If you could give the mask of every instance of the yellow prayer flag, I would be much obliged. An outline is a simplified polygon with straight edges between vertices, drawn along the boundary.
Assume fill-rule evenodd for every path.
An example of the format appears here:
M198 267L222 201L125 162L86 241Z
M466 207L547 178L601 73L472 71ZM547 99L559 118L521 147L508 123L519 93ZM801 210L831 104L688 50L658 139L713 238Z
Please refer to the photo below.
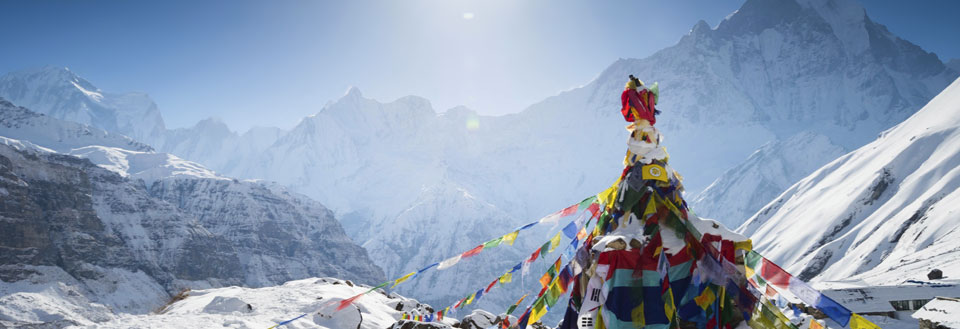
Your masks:
M393 286L392 284L391 289L401 283L405 281L415 274L417 273L415 272L411 272L395 280Z
M850 319L849 324L850 329L881 329L880 327L856 313L853 313Z
M809 329L823 329L824 327L815 319L811 319L809 325Z
M651 215L656 213L656 204L654 200L654 198L650 198L646 207L643 214L643 219L647 219L647 217Z
M561 241L562 237L562 230L561 232L557 232L557 233L550 241L551 244L548 253L553 252L559 245Z
M529 318L528 322L529 324L536 323L546 312L545 301L542 297L536 301L533 305Z
M644 165L641 169L642 179L647 180L656 180L666 182L668 181L667 174L666 170L662 166L654 164L650 164L648 165Z
M604 207L609 207L613 205L618 191L619 184L621 180L618 178L614 184L611 187L597 195L597 199L601 202Z
M476 293L472 293L468 299L467 298L466 304L469 305L471 304L475 297Z
M744 241L735 242L734 245L736 250L737 249L747 251L751 251L752 249L752 239L748 239Z
M510 245L514 245L513 244L518 235L519 231L520 230L507 234L502 237L502 242L504 242Z
M499 278L499 282L502 284L512 282L512 273L505 273Z
M712 289L707 288L702 292L700 296L694 298L696 303L700 307L705 310L716 300L716 295L712 291Z
M755 272L753 268L746 266L745 267L745 274L747 278L752 278L755 274Z

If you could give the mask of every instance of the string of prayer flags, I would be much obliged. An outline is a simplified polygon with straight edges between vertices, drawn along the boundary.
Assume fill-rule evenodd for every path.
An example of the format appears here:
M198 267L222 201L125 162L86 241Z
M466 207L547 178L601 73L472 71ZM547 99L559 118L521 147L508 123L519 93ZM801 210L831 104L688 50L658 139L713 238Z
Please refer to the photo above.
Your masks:
M801 280L791 275L776 264L770 261L755 251L752 250L747 252L744 258L747 275L749 278L751 273L758 278L763 278L757 281L764 281L769 284L790 292L805 303L818 309L826 315L841 325L846 326L854 314L848 309L835 301L831 298L819 292ZM770 294L770 287L767 285L768 295ZM757 270L758 265L760 267L758 273Z
M555 223L559 221L559 219L576 213L578 209L580 204L572 205L552 214L546 216L540 219L538 223Z

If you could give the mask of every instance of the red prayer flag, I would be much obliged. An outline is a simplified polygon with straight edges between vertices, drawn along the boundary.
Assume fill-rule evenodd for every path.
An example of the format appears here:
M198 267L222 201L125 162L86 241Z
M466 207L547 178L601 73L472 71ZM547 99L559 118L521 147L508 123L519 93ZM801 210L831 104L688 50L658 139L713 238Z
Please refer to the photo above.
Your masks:
M789 289L789 283L791 275L775 264L764 257L762 260L763 264L761 270L761 277L769 283L773 284L782 289Z
M599 203L592 203L587 209L591 214L591 218L596 216L599 211L600 207Z
M721 253L725 259L732 263L735 263L735 245L733 241L729 240L721 240Z
M499 282L499 277L489 284L485 291L485 293L487 293L494 287L497 282Z
M765 291L765 295L769 298L774 298L777 294L776 290L775 290L769 285L767 285Z
M575 213L576 213L579 204L575 204L573 205L568 207L564 209L560 212L560 217L563 217L571 215Z
M467 258L475 255L480 253L483 249L483 245L482 244L472 249L465 252L461 255L461 259Z
M543 247L539 248L534 252L531 255L526 261L527 263L531 263L534 262L539 256L542 248Z
M337 311L341 310L351 304L356 300L364 294L359 294L349 298L341 301L336 309Z

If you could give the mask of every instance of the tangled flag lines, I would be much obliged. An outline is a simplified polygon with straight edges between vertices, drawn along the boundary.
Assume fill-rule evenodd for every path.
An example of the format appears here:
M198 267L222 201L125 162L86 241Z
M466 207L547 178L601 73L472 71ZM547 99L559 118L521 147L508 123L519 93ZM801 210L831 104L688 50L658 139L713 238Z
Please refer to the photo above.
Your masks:
M431 322L435 319L441 320L449 313L451 309L456 310L477 301L485 294L489 293L498 283L502 285L512 282L513 273L524 270L532 263L538 259L542 259L548 254L553 252L559 245L564 235L571 239L565 254L572 255L579 245L580 241L588 236L586 228L590 225L590 221L599 214L599 205L592 196L579 204L576 209L586 209L591 215L587 220L583 215L571 222L541 246L531 253L528 257L482 288L461 299L452 305L436 312L436 316L430 314L425 317L421 316L419 321ZM542 286L538 299L546 292L554 292L552 296L559 297L555 292L560 289L553 287L557 278L565 277L568 284L572 279L568 266L561 267L562 255L556 259L539 280ZM511 312L526 298L525 294L509 311ZM405 315L406 318L417 319L417 315ZM575 213L575 210L559 217Z
M554 306L556 296L569 291L570 299L560 329L587 328L679 328L682 322L701 328L729 327L744 319L754 328L797 328L771 301L771 288L765 297L759 288L773 286L788 291L842 325L856 329L879 328L867 320L793 277L777 265L753 251L751 240L734 241L719 234L701 232L688 215L688 210L673 180L648 179L628 168L614 186L599 195L604 208L590 237L583 241L575 256L565 268L572 271L574 286L568 290L561 280L539 295L518 319L519 328L524 328L540 319Z
M336 311L342 310L363 296L391 284L391 288L411 279L415 278L424 272L433 268L443 270L454 266L462 260L476 255L487 249L493 248L505 243L513 245L518 236L520 231L526 230L543 223L551 223L556 224L560 219L574 214L581 210L586 210L596 214L599 209L595 196L591 196L577 203L546 216L538 220L519 227L508 233L487 241L455 256L426 266L417 271L408 273L393 280L382 283L364 292L340 301L328 301L320 306L319 311L337 304ZM527 264L535 259L540 255L546 255L557 247L561 239L561 233L570 236L570 232L576 232L583 222L577 220L567 225L550 240L534 252L529 259L521 264ZM271 329L288 324L307 315L306 312L292 319L283 321L269 328Z

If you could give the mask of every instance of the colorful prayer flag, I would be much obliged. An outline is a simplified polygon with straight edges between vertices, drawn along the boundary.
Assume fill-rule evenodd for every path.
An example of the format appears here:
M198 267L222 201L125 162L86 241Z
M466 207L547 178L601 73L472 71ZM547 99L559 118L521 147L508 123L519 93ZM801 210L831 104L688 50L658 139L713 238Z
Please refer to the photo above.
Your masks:
M497 247L502 241L503 237L502 236L495 239L488 241L483 244L483 249L487 249Z
M513 245L518 235L519 231L520 230L507 234L502 237L502 242L506 243L510 245Z
M475 247L474 248L465 252L461 255L461 259L470 257L480 253L484 248L483 244L482 244Z
M394 283L391 287L391 289L395 287L399 284L405 281L418 272L411 272L395 280L394 279Z
M642 179L647 180L656 180L664 182L668 182L667 174L666 170L662 166L655 164L651 164L642 166L641 171L642 175Z
M461 258L461 254L456 256L452 257L445 260L441 262L438 266L438 270L442 270L451 267L459 262Z
M532 308L528 323L536 323L547 312L544 298L540 298L535 301Z
M494 280L486 287L485 293L487 293L493 288L495 284L499 282L499 278L498 278Z
M575 204L568 207L564 209L559 213L560 217L565 217L574 214L577 210L579 206L579 204Z
M517 308L528 295L526 294L525 294L514 304L508 308L506 314L509 315Z
M509 283L512 282L512 273L509 272L504 274L498 279L501 284Z
M810 319L809 328L810 329L824 329L823 325L822 325L815 319Z
M791 275L777 265L765 258L762 258L762 262L761 275L767 282L777 286L778 287L784 289L788 289Z
M849 309L838 303L826 295L821 294L814 306L836 322L846 327L850 320L852 313Z
M572 239L576 237L578 230L577 224L574 222L570 222L569 224L565 226L562 230L563 234L567 236L568 238Z
M363 295L364 294L359 294L354 296L347 299L341 301L336 309L337 311L341 310L351 304Z
M557 232L557 234L552 238L549 240L550 246L548 252L549 253L554 251L559 245L562 239L562 232Z

